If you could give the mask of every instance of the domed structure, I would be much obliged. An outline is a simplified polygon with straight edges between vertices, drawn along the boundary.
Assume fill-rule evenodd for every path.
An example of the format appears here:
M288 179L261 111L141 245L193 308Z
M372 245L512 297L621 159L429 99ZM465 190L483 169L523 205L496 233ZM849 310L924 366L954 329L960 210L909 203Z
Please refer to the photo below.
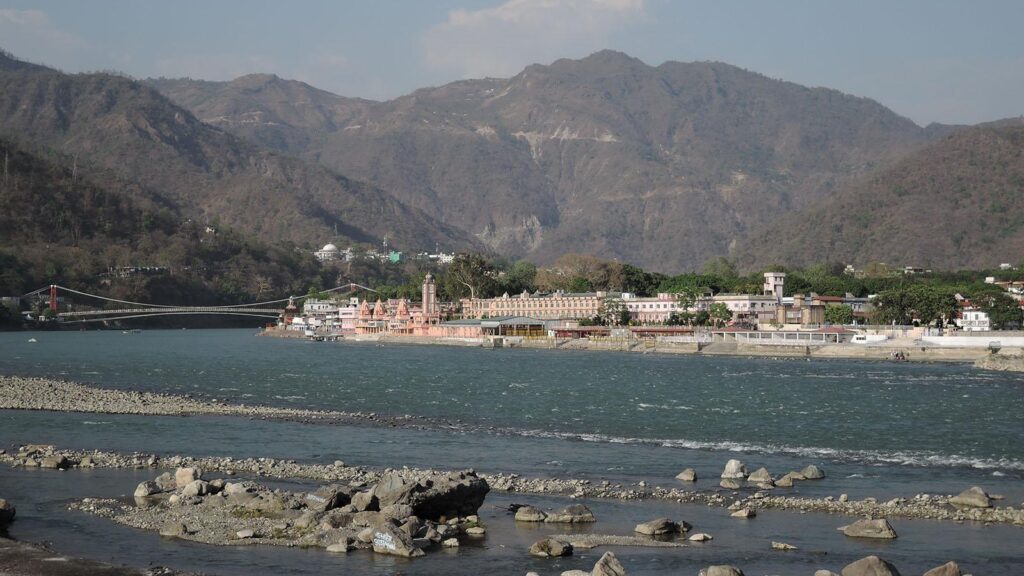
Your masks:
M338 247L332 243L328 243L319 250L314 253L317 259L323 262L337 260L340 256L340 251Z

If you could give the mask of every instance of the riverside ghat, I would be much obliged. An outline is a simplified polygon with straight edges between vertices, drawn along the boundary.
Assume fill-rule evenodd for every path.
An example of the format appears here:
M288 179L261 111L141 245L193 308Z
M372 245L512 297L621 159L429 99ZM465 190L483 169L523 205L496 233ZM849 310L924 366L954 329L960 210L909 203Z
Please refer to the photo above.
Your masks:
M1014 359L1024 355L1024 333L979 331L945 332L915 326L841 326L825 324L825 309L831 305L849 306L863 323L871 314L871 298L842 298L800 294L784 298L785 273L766 272L762 294L707 294L685 304L674 293L642 298L626 292L551 293L464 299L457 305L438 302L435 280L428 274L422 286L421 302L415 303L404 299L370 302L353 297L345 301L306 299L301 309L291 301L277 323L260 332L265 336L330 341L348 340L366 342L573 350L610 350L630 352L705 355L741 355L767 357L848 358L909 361L974 362L983 368L1024 371L1024 364ZM714 309L725 315L714 328L676 325L671 319L682 315L707 314ZM606 315L612 307L618 312L608 326L592 326L589 320ZM461 311L462 318L442 320L456 309Z
M325 566L353 573L561 573L571 570L636 574L697 573L715 566L731 566L748 574L807 573L889 567L919 574L953 560L963 573L1007 572L1020 567L1020 456L1000 443L984 444L985 434L1017 435L1019 377L956 365L922 365L577 353L512 349L498 355L481 349L344 344L345 370L317 344L262 340L245 331L167 332L127 336L112 334L40 334L34 344L7 342L14 356L3 360L3 371L30 374L0 380L3 497L19 509L9 535L53 542L59 554L214 573L252 573L239 553L290 566L285 573L322 573ZM410 501L381 500L389 485L413 499L428 492L449 494L464 484L469 505L433 515ZM95 555L112 533L122 536L146 554ZM172 346L180 356L132 373L138 359ZM521 367L528 358L536 372L558 377L557 400L548 382L524 377ZM68 520L92 527L93 541L61 531ZM954 400L969 417L946 423L940 407ZM175 564L182 546L201 560ZM102 357L114 337L121 346L117 355ZM225 554L240 563L232 569L215 560ZM919 402L924 389L935 401L934 410ZM892 444L871 432L888 428ZM884 414L906 414L898 427ZM269 352L284 348L287 364ZM988 422L984 430L971 426L980 417ZM64 353L48 361L47 347Z

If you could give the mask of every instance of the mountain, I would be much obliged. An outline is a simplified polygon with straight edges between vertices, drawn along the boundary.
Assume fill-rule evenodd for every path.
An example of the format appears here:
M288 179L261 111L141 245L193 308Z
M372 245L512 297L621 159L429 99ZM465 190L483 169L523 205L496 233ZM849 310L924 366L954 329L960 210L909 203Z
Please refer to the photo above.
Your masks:
M547 262L566 252L582 252L629 261L661 272L692 268L713 256L724 255L751 230L830 194L845 184L885 166L954 128L924 129L871 100L777 80L725 64L710 62L667 62L655 68L619 52L603 51L582 59L530 66L513 78L460 81L379 103L338 97L297 82L266 76L249 76L227 83L157 80L150 83L203 120L261 146L284 151L385 188L407 204L473 234L497 251Z
M1 295L19 295L54 282L130 300L188 304L234 303L306 291L312 279L325 275L320 281L334 281L333 273L319 267L310 252L297 252L288 245L268 243L222 227L215 232L187 218L159 197L152 197L134 183L122 181L110 172L96 171L84 176L73 158L0 139L0 290ZM0 326L9 321L4 309L0 309ZM122 274L109 275L111 268L121 268Z
M1024 253L1024 122L1008 120L956 132L873 176L847 186L834 195L784 217L752 234L735 252L737 263L745 269L758 269L774 263L796 266L831 261L863 265L874 261L898 266L911 265L938 269L991 268L1002 262L1018 263Z
M480 247L469 235L401 202L382 189L341 176L317 164L269 151L203 122L156 91L131 79L109 74L65 74L48 68L22 62L0 53L0 137L45 147L72 158L77 172L113 171L120 180L133 182L150 196L159 197L183 216L216 223L271 241L287 240L311 247L337 237L360 242L376 242L385 237L407 249L432 248L438 244L453 248L469 249Z

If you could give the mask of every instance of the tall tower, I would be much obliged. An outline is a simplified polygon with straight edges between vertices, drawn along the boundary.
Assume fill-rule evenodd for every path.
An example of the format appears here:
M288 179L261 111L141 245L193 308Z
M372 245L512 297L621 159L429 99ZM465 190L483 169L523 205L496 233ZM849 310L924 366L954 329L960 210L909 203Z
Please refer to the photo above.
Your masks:
M432 275L428 273L425 278L422 287L422 309L423 323L426 324L434 323L438 320L440 316L436 293L436 285Z
M786 274L781 272L764 272L765 281L763 287L763 293L766 295L773 295L776 299L777 303L781 303L784 293L784 283Z

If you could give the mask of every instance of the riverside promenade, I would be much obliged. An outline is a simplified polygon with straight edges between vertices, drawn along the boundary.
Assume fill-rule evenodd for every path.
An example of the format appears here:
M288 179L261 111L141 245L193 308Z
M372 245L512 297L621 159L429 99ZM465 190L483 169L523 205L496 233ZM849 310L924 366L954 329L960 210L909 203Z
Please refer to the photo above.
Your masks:
M490 338L458 338L378 334L345 336L343 340L354 342L371 342L383 344L407 344L497 348L519 348L556 350L599 351L717 356L739 356L773 358L845 359L891 361L893 353L900 352L909 362L936 362L975 363L993 355L989 349L982 347L958 347L942 346L910 338L898 338L875 344L750 344L742 342L685 342L653 339L621 338L494 337ZM268 328L259 335L284 338L303 338L295 332ZM998 355L1017 356L1024 354L1023 348L1003 348Z

